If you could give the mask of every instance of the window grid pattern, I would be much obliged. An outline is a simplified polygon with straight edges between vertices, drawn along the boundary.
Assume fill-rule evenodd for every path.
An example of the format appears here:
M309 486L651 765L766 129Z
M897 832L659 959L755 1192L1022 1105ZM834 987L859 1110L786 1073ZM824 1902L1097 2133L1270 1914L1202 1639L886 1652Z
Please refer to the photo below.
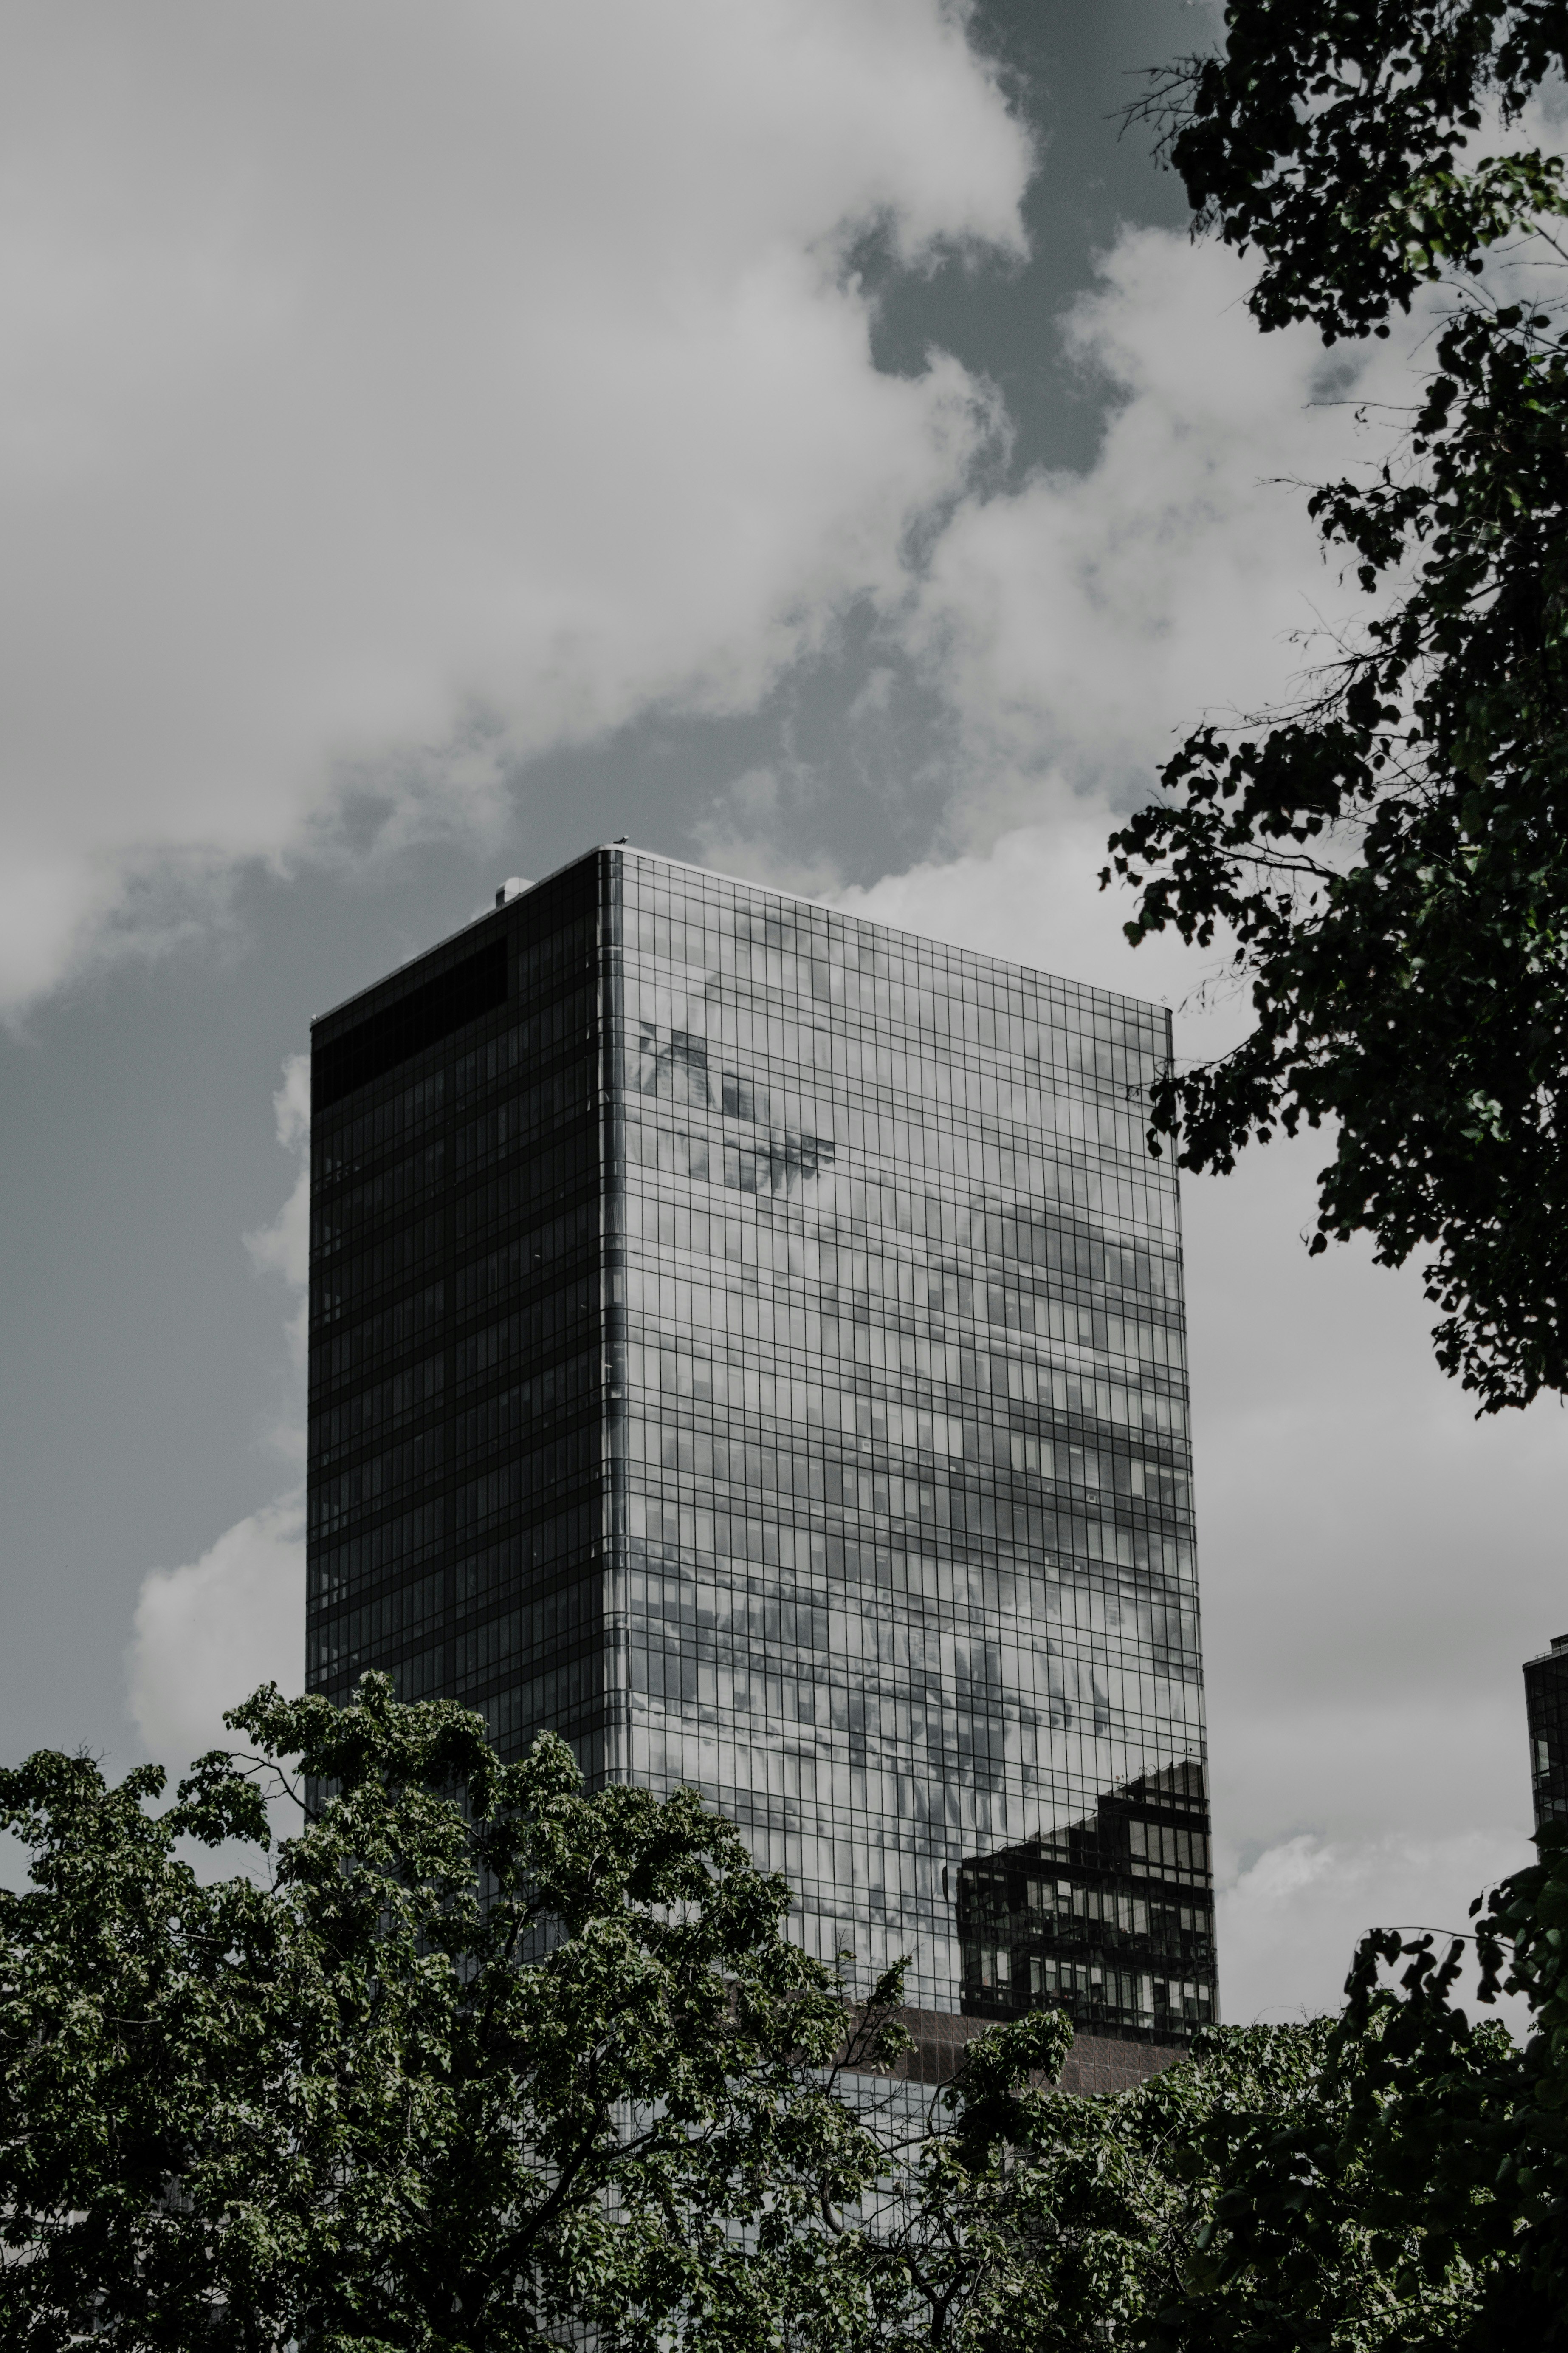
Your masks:
M1184 1762L1102 1794L1091 1817L1050 1830L1019 1847L964 1862L957 1894L965 2012L1004 2019L1047 2001L1065 2008L1090 2032L1163 2042L1182 2041L1217 2015L1211 1861L1205 1778L1200 1765Z
M606 1054L612 1115L606 1207L612 1385L613 1633L630 1700L624 1769L656 1788L689 1781L741 1824L759 1859L787 1873L799 1894L798 1934L823 1956L849 1944L872 1966L911 1954L910 2001L936 2010L992 2007L965 1961L956 1905L963 1865L1022 1843L1141 1777L1203 1764L1204 1742L1177 1204L1172 1168L1146 1155L1142 1103L1170 1043L1163 1012L626 851L610 923ZM1201 2010L1148 2004L1094 2010L1111 2032L1180 2034ZM1209 1925L1201 2015L1213 2015L1212 1910ZM1184 1909L1208 1906L1207 1855ZM1034 1999L1074 1999L1039 1968Z
M316 1060L326 1071L312 1136L307 1683L342 1701L368 1667L389 1671L405 1699L453 1695L482 1710L506 1752L516 1754L545 1722L566 1733L589 1774L603 1778L607 1752L605 1632L601 1034L598 874L591 866L559 877L315 1027Z
M313 1139L308 1682L341 1699L368 1665L388 1669L405 1698L447 1694L479 1707L509 1756L548 1723L570 1738L591 1778L697 1787L798 1890L795 1933L824 1957L847 1944L871 1967L910 1954L911 2004L993 2016L1034 2000L1062 2001L1098 2031L1170 2041L1215 2010L1205 1813L1166 1888L1150 1891L1130 1841L1202 1778L1204 1742L1178 1218L1173 1172L1144 1151L1142 1101L1170 1043L1163 1012L629 851L596 852L316 1026L336 1071L375 1071L319 1113ZM504 942L506 996L481 1011L442 975ZM1044 1935L1042 1841L1078 1838L1065 1910ZM418 1050L384 1069L384 1039L406 1037ZM1121 1824L1114 1838L1084 1847L1084 1824Z

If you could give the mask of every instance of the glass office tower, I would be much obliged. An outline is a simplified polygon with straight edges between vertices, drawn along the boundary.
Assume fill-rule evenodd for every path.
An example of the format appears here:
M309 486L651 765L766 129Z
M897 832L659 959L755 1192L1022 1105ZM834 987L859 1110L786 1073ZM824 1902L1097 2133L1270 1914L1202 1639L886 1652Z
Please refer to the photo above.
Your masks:
M870 1968L909 1953L910 2003L950 2020L1055 2000L1110 2042L1176 2046L1215 2008L1212 1923L1176 1184L1142 1141L1147 1082L1170 1050L1165 1012L616 846L594 851L315 1025L309 1683L342 1699L365 1667L387 1668L406 1697L443 1694L480 1708L508 1755L549 1724L571 1740L590 1778L696 1786L797 1889L796 1935L824 1957L850 1945Z

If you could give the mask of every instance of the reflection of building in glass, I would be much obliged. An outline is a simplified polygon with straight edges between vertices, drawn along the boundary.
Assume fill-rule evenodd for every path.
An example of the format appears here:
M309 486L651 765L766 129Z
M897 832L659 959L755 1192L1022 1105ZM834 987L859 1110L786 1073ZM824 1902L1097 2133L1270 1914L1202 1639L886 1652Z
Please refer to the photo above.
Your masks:
M1170 1047L1164 1012L617 847L594 852L319 1022L314 1032L310 1683L338 1696L367 1665L388 1667L407 1695L444 1692L481 1708L509 1754L544 1723L559 1727L594 1778L695 1784L800 1891L799 1935L823 1955L848 1943L876 1965L910 1952L912 2001L949 2018L991 1989L963 1981L955 1900L967 1939L1040 1965L1028 1998L1081 2000L1072 1966L1103 1973L1085 2015L1144 2039L1184 2028L1213 1983L1200 1765L1204 1757L1175 1176L1146 1154L1142 1100ZM981 1878L1050 1838L1051 1880L1102 1905L1099 1943L970 1934ZM1133 1870L1140 1831L1189 1842L1161 1876ZM1105 1903L1149 1905L1147 1928L1105 1926ZM1104 1969L1133 1984L1107 2009Z
M1535 1825L1538 1831L1551 1820L1568 1820L1568 1634L1552 1639L1549 1651L1525 1662L1524 1672Z
M963 1866L959 1873L957 1912L963 1958L963 2008L966 2014L1003 2018L1047 2003L1067 2008L1082 2029L1124 2040L1179 2042L1217 2016L1209 1826L1203 1767L1194 1761L1142 1776L1101 1796L1092 1815Z

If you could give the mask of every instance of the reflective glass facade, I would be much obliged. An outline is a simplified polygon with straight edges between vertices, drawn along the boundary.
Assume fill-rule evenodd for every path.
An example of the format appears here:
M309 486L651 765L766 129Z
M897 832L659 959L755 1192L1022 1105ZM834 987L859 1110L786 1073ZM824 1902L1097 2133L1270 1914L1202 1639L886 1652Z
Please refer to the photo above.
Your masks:
M959 1877L958 1920L963 1970L963 2009L972 2015L1003 2019L1045 2004L1066 2008L1081 2031L1173 2044L1217 2017L1209 1826L1205 1773L1199 1762L1185 1762L1136 1778L1101 1795L1091 1816L1043 1832L1018 1847L963 1863Z
M1107 2034L1171 2042L1215 2006L1176 1186L1143 1146L1143 1090L1170 1047L1164 1012L623 849L598 850L317 1025L312 1302L310 1682L342 1695L367 1664L389 1666L408 1695L442 1691L480 1705L509 1752L547 1722L571 1736L591 1776L697 1786L798 1889L797 1934L823 1955L849 1944L871 1965L910 1952L913 2003L985 2017L1031 2000L1066 2000Z

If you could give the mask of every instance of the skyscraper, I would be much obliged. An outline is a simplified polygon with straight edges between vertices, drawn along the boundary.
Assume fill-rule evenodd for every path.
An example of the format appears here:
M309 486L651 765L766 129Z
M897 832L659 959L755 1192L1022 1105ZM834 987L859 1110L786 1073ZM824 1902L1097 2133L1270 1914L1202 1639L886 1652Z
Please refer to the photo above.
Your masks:
M869 1968L910 1954L910 1995L939 2060L944 2021L1054 2000L1072 2009L1108 2083L1138 2072L1215 2011L1215 1981L1176 1184L1142 1141L1147 1082L1170 1050L1165 1012L617 846L595 850L322 1018L313 1028L309 1684L343 1699L367 1666L391 1671L404 1696L453 1695L480 1709L508 1755L548 1724L570 1738L590 1779L695 1785L798 1890L795 1934L824 1957L848 1944Z
M1568 1820L1568 1634L1552 1639L1549 1651L1527 1662L1523 1667L1531 1770L1531 1789L1536 1831L1542 1831L1550 1821Z

